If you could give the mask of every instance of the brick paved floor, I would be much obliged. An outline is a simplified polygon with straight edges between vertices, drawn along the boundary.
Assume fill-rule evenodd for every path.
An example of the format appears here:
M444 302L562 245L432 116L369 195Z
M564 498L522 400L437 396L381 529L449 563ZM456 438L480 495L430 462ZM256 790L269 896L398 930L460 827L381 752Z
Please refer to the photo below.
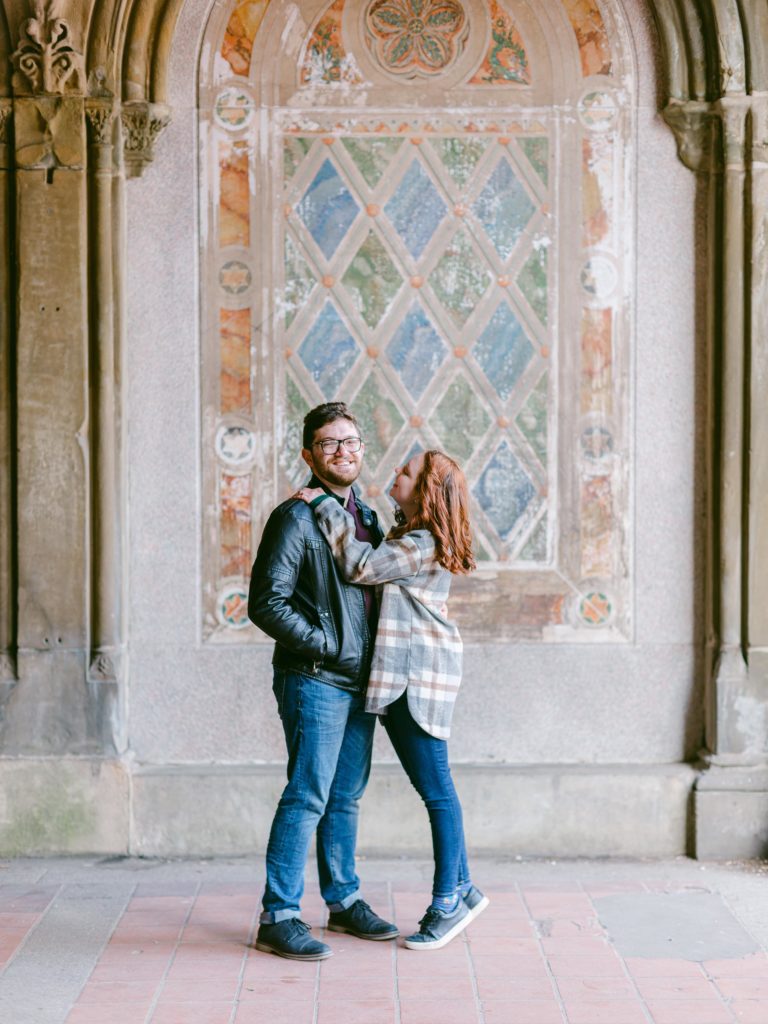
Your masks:
M323 931L327 914L316 890L309 886L303 913L314 934L331 944L335 955L320 963L294 963L250 949L257 925L260 891L259 866L162 864L160 879L149 871L91 865L68 881L51 877L3 883L0 871L0 1023L5 1024L416 1024L768 1024L768 956L736 901L690 874L700 869L689 861L665 874L656 864L623 865L619 874L613 866L575 863L555 873L547 864L495 865L486 885L482 861L476 865L475 878L492 900L489 908L445 949L429 953L408 951L400 942L374 943ZM412 878L407 866L379 863L363 893L378 911L393 918L406 935L426 908L425 863ZM768 875L746 876L752 895L741 902L756 914L754 894L768 885ZM760 912L768 919L768 892ZM732 890L739 879L731 868Z

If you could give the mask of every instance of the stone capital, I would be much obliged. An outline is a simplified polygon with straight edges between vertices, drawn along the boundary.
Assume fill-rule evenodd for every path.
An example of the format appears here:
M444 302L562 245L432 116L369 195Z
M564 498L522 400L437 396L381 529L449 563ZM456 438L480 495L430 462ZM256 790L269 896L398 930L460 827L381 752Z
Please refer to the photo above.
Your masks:
M49 1L34 3L34 17L24 21L21 26L17 48L10 57L14 68L13 87L17 95L58 95L81 92L83 87L83 55L73 44L70 25L65 19L53 16L53 2Z
M124 103L121 110L121 119L124 143L123 153L127 177L139 177L144 169L154 159L154 145L159 135L171 120L171 111L166 105L141 101Z
M663 110L662 116L675 135L679 159L693 172L707 172L717 169L713 134L716 129L717 116L711 104L701 101L681 101L672 99Z
M116 113L114 99L105 97L85 99L85 111L89 143L95 146L108 146L112 143L114 118Z

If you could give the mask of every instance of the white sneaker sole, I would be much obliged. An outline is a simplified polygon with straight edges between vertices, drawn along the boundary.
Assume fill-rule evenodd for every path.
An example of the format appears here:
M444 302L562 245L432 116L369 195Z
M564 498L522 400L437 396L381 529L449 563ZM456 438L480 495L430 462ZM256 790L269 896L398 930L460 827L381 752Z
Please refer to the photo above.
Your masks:
M430 951L442 948L465 929L472 919L471 912L469 912L456 923L453 928L440 938L432 941L412 941L405 939L404 946L409 949L419 951Z

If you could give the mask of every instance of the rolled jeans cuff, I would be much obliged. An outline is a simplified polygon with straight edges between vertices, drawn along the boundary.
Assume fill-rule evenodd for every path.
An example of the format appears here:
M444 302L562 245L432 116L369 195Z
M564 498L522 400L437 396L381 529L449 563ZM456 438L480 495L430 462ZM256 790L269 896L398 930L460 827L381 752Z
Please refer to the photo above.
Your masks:
M264 911L260 914L259 921L260 924L275 924L293 918L299 918L301 912L297 909L286 908L274 911Z
M342 901L327 904L329 912L338 913L347 909L360 898L359 890L344 898Z

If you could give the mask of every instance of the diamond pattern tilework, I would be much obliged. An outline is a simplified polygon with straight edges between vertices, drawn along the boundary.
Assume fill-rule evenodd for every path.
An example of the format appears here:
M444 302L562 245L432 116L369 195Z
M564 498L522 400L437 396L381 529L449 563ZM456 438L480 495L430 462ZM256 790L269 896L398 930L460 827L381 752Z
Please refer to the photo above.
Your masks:
M505 400L509 397L517 381L525 370L535 351L509 305L503 302L498 307L473 349L474 356L500 397Z
M387 252L382 242L374 232L370 232L350 264L343 278L343 283L349 291L361 315L370 328L375 328L386 312L403 281Z
M292 178L311 146L313 140L309 138L297 136L289 136L284 139L283 158L283 167L286 180Z
M444 305L452 318L459 326L463 327L490 283L490 276L485 269L464 232L459 231L431 274L429 280L437 296Z
M370 188L375 188L378 184L394 156L398 151L404 140L396 137L384 137L368 139L342 139L342 143Z
M544 373L535 388L529 396L516 419L516 423L530 444L543 466L547 466L547 412L548 390L548 374Z
M362 435L366 446L366 458L372 465L378 465L405 421L397 407L387 394L379 374L374 371L369 376L354 400L354 411L360 423Z
M467 460L473 453L477 444L485 433L491 421L476 393L463 375L457 377L451 384L436 409L432 422L448 453L462 460Z
M546 244L539 244L524 265L517 278L518 285L543 325L547 324L547 260L548 252Z
M357 215L359 208L330 159L325 159L296 209L313 238L327 259L333 255Z
M281 468L288 478L292 486L297 486L299 482L305 479L307 475L307 468L299 453L302 447L303 421L304 417L309 410L309 406L290 374L286 374L285 383L286 392L285 396L286 400L285 432L278 456Z
M481 138L443 138L430 141L436 151L442 163L456 184L461 188L465 185L473 173L478 162L487 148L489 140Z
M387 349L387 354L392 365L399 374L402 381L412 397L419 398L446 357L446 346L419 304L414 304L393 337Z
M472 490L478 502L502 540L506 541L513 531L519 519L525 512L536 493L536 489L527 473L505 440L499 446Z
M297 249L290 236L286 234L285 239L285 284L284 295L285 323L288 328L298 312L303 306L316 284L316 280L309 266Z
M385 207L385 212L413 258L418 260L446 213L447 208L432 181L420 164L418 160L414 159L407 170L394 194Z
M510 256L521 234L532 215L535 208L524 188L514 174L508 162L504 158L499 162L478 198L472 206L473 211L485 229L501 258L505 260Z
M359 352L357 345L331 302L326 302L321 312L299 347L299 356L327 399L334 399L338 386L353 364Z
M544 184L548 185L548 163L549 143L547 136L532 136L519 138L519 144L534 169Z
M546 560L547 554L547 519L544 515L537 525L520 552L519 558L526 561L542 561Z

